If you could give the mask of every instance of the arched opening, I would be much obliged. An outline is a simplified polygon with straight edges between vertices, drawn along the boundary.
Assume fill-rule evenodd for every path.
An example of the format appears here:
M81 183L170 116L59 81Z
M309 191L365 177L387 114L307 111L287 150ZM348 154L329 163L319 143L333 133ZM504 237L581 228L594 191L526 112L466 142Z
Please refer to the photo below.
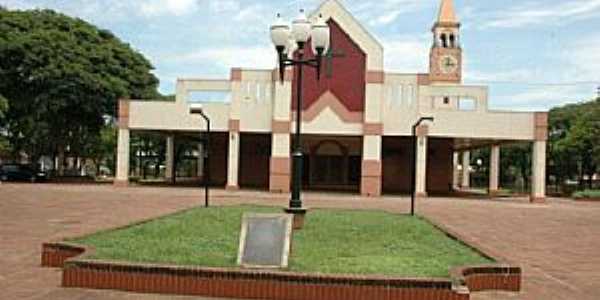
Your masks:
M454 34L450 34L449 37L449 41L450 41L449 43L451 48L456 48L456 38Z
M311 151L310 168L311 169L309 183L312 186L327 186L344 185L347 177L348 167L348 148L336 140L324 140L315 145Z
M308 134L303 137L302 143L305 156L304 155L303 178L303 186L306 190L323 191L356 192L360 192L362 161L362 154L363 144L362 137L358 136L336 136L314 135Z
M443 49L444 48L448 48L448 44L447 35L444 33L442 33L440 37Z

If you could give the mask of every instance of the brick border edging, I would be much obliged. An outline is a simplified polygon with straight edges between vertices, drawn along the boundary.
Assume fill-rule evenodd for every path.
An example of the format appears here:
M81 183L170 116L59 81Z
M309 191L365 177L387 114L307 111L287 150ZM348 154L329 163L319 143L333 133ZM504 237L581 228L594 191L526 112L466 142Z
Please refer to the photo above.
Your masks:
M81 255L89 255L94 251L83 246L67 243L59 242L54 243L42 243L41 265L42 267L59 268L63 268L67 260L73 258L77 257Z
M255 298L279 300L318 299L359 299L466 300L470 298L470 292L489 290L520 291L521 285L521 268L504 265L486 265L455 268L450 271L451 279L421 278L396 278L380 276L320 275L285 272L214 268L188 267L157 264L139 264L85 259L94 253L94 248L65 242L43 243L42 256L42 267L63 267L62 286L67 287L120 290L133 292L237 298Z
M492 290L500 291L517 292L521 291L522 279L522 269L509 261L506 257L497 252L482 245L477 241L462 235L450 228L427 219L424 219L451 238L460 242L485 257L498 261L498 264L488 264L473 266L455 267L450 270L450 275L456 285L467 286L471 292L487 291Z
M397 278L378 276L323 275L270 271L215 268L188 267L156 264L139 264L85 259L95 251L90 247L66 243L45 243L43 247L42 266L57 266L59 262L63 262L62 287L68 287L121 290L133 292L250 299L254 298L280 300L347 299L359 299L468 300L470 296L468 289L462 286L456 286L450 279L421 278Z
M519 292L521 289L521 283L522 273L521 268L507 265L492 265L481 265L477 266L453 268L450 272L455 284L460 285L467 286L470 292L474 292L494 290L499 291Z

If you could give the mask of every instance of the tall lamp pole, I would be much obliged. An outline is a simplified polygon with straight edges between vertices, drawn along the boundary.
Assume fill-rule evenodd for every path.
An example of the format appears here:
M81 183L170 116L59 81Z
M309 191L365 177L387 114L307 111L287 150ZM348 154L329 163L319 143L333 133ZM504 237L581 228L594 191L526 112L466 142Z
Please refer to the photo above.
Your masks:
M411 157L411 216L415 216L415 205L416 183L416 155L418 146L416 134L417 129L423 122L428 121L433 122L435 118L431 117L422 117L412 126L412 137L413 149Z
M302 90L303 66L307 66L316 69L317 73L317 78L320 79L321 62L324 54L328 51L330 38L330 28L320 15L316 22L312 23L308 20L303 10L300 10L300 15L292 23L291 28L282 19L280 14L277 15L277 20L271 27L271 38L278 54L280 80L283 82L286 68L295 66L297 67L296 114L296 125L293 154L292 193L289 205L289 211L303 211L303 207L301 197L303 157L301 134L302 110ZM312 51L315 55L315 58L309 59L304 59L305 51L305 46L310 39L312 46Z
M210 174L210 165L209 167L210 159L210 154L209 156L210 148L210 141L211 125L210 119L204 112L202 105L196 105L198 104L190 106L190 114L197 114L201 116L205 120L207 128L205 133L205 137L203 140L205 141L203 157L204 162L203 165L203 178L205 193L205 207L209 208L209 196Z

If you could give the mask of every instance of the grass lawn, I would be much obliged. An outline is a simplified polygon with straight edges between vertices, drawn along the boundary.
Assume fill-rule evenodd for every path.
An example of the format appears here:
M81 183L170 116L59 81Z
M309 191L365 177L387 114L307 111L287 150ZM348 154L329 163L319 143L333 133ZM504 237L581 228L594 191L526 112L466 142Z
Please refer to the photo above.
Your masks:
M290 258L289 271L334 274L372 274L414 277L448 277L450 267L491 262L463 244L448 237L425 220L415 217L370 211L315 210L309 211L304 229L293 234L293 252ZM218 267L236 267L239 234L243 212L261 212L265 213L280 212L280 208L242 206L238 207L199 208L168 216L146 223L114 231L101 232L71 241L96 247L95 258L125 261Z
M586 191L582 191L574 193L573 196L576 199L600 199L600 190L584 190Z

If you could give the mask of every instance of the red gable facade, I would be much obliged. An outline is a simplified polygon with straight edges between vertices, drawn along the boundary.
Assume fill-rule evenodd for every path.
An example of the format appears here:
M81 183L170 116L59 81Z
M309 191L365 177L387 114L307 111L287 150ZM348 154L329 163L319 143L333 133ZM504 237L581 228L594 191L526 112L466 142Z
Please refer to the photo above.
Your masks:
M365 106L366 68L367 55L334 20L330 19L328 22L331 30L331 58L327 57L323 60L321 71L321 79L317 80L316 73L316 69L312 68L304 67L303 72L303 110L306 110L316 103L322 95L329 91L335 96L348 111L353 112L364 112ZM298 80L297 68L295 68L292 92L292 109L296 110L296 103L295 103ZM305 48L306 58L315 58L309 43Z

